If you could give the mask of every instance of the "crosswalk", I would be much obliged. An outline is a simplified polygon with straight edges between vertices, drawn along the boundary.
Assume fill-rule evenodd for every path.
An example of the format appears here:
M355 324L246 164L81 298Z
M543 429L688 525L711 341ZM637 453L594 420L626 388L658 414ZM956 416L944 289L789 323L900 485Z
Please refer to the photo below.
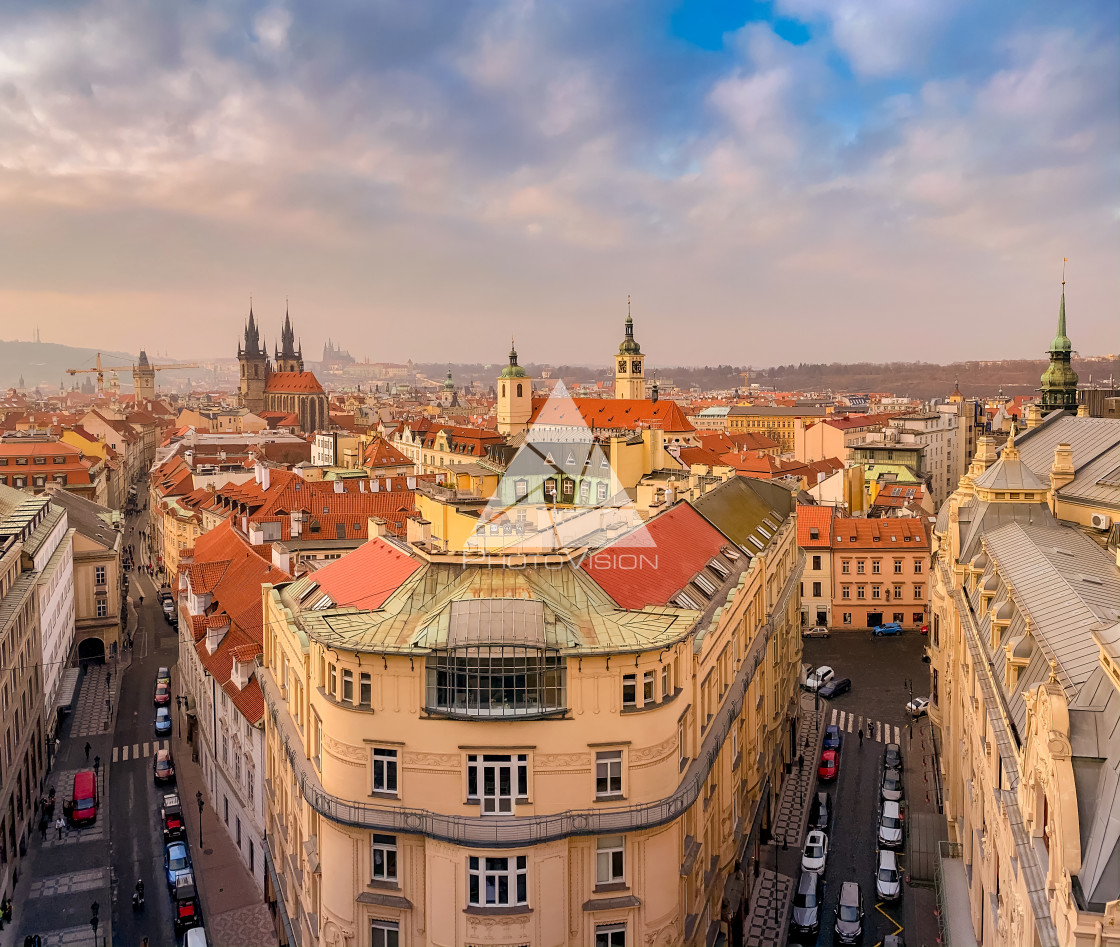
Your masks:
M832 711L830 724L837 726L843 732L857 734L861 731L866 734L868 723L872 726L871 739L880 742L901 744L901 732L899 727L882 721L865 720L864 716L850 713L834 708Z
M157 740L129 745L114 746L112 750L112 762L125 761L147 757L159 750L169 748L169 740Z

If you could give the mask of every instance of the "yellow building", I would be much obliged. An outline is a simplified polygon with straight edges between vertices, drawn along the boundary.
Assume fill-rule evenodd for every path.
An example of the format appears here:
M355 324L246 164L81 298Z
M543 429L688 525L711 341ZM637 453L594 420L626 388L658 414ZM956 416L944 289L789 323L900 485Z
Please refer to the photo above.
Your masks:
M667 945L708 943L721 928L725 896L735 906L754 874L734 870L757 855L761 837L771 824L797 711L799 559L789 507L744 506L738 492L752 488L737 479L707 495L704 515L683 501L594 551L573 545L538 554L525 550L436 552L424 542L398 543L376 536L353 553L289 584L264 587L264 665L259 674L266 705L268 891L288 937L303 945ZM750 530L762 549L747 553Z
M942 852L942 916L948 943L972 937L984 945L1120 945L1120 742L1116 736L1120 710L1120 583L1115 525L1120 511L1120 432L1114 420L1074 417L1060 410L1020 437L1013 432L997 455L997 439L981 436L975 460L937 517L932 597L930 716L937 738L950 840Z

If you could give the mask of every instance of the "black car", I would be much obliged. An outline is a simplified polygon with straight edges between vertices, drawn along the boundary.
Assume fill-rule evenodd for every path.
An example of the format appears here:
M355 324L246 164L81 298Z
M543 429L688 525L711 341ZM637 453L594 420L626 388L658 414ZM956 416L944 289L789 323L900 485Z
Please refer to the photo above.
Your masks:
M795 937L807 937L815 941L820 929L820 915L823 896L823 882L820 874L809 871L802 871L794 897L790 925L790 934Z
M818 692L821 697L826 699L838 696L851 690L851 680L848 678L839 678L829 682L821 688Z
M841 750L842 738L839 727L835 725L830 725L826 727L823 740L823 749Z
M823 791L817 791L812 803L808 825L808 829L819 829L827 833L830 829L832 818L832 807L830 795Z
M903 767L901 750L899 744L895 743L886 744L883 760L883 770L894 769L901 771Z
M862 926L864 915L862 892L857 882L844 882L837 900L834 930L838 942L844 944L857 944L861 942L863 933Z

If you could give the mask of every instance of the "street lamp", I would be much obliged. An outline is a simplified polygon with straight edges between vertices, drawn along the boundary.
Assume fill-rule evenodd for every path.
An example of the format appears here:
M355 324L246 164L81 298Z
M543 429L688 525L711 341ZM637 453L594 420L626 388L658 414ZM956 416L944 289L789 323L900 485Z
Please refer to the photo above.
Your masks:
M199 813L199 844L201 849L203 843L203 836L202 817L204 806L205 805L202 792L200 790L196 792L196 797Z

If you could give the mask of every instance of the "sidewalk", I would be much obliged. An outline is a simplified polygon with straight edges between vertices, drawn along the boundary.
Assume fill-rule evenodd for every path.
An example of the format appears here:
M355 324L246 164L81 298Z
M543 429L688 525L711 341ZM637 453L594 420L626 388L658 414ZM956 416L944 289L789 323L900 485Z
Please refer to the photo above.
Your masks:
M813 694L801 694L801 713L797 735L798 753L804 757L801 767L795 761L782 786L772 843L773 867L761 869L744 925L744 943L750 947L768 947L785 942L793 891L800 854L801 841L808 815L808 805L814 784L817 759L823 737L823 712L816 710ZM787 848L781 850L783 840Z
M208 942L217 945L250 944L260 946L278 943L274 921L262 893L249 873L235 844L224 825L220 823L216 803L211 799L200 766L192 760L192 748L176 729L172 742L176 771L177 788L182 804ZM201 818L201 845L199 819L196 795L201 789L205 805ZM173 680L177 684L178 668L173 669ZM256 856L263 859L263 851Z

